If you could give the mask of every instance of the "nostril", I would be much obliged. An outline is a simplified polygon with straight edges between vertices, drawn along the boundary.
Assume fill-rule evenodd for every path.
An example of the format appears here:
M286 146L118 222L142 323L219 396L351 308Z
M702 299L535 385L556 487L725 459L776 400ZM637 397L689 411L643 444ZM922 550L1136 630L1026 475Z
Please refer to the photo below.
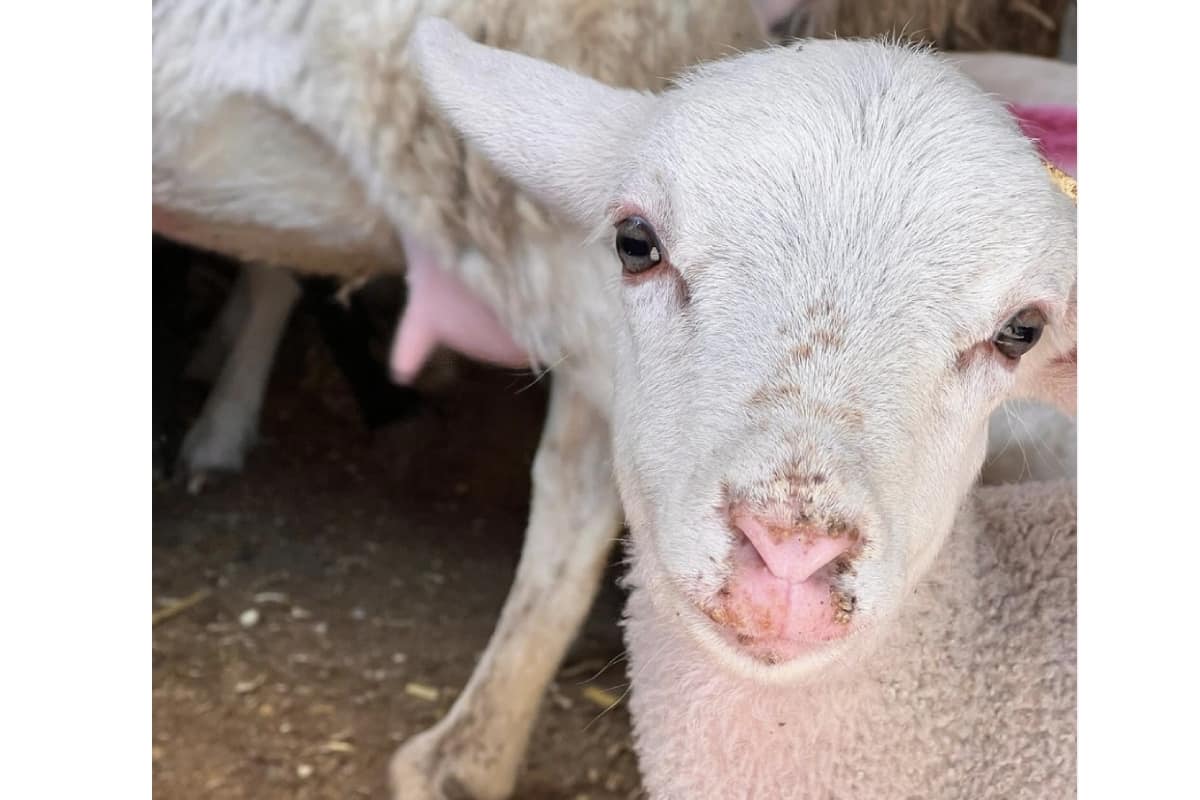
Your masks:
M808 525L797 527L789 525L784 526L768 524L755 515L744 512L736 512L732 518L733 524L747 539L770 572L777 577L793 583L803 582L848 551L853 546L853 539L840 530L836 536L818 526Z

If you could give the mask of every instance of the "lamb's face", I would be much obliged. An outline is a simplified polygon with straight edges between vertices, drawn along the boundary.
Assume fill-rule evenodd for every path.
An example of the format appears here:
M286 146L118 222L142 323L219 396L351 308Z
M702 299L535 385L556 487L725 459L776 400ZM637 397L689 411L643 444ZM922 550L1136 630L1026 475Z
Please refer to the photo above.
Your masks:
M1021 359L1037 359L1068 312L1075 238L1067 200L1057 194L1037 156L1001 108L929 57L877 45L810 43L799 52L777 51L723 63L698 74L667 99L647 132L612 206L623 306L614 418L617 470L637 549L658 568L651 590L676 606L690 628L733 661L774 665L785 674L827 660L845 642L893 612L936 553L984 457L987 417L1014 388Z
M473 80L545 88L549 99L512 114L527 98L482 101L472 111L467 93L499 90L439 82L436 63L426 67L434 94L468 136L529 189L585 221L606 212L622 317L612 324L617 356L614 460L642 577L655 600L671 605L692 632L735 667L773 676L789 676L830 660L888 618L930 564L984 458L987 415L1017 389L1049 387L1066 396L1073 371L1074 210L1002 107L933 56L873 42L807 42L801 47L753 53L703 68L673 91L654 99L614 90L507 55L498 60L468 46L453 56Z

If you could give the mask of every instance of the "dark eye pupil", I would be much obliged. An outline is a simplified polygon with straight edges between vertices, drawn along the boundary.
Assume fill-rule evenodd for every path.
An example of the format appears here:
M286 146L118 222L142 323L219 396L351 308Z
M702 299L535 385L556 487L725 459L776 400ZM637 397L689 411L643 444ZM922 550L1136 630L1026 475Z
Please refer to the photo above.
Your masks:
M648 242L628 236L623 236L619 238L619 246L624 254L634 258L644 258L649 256L650 250L650 246Z
M617 225L616 248L624 270L627 274L635 274L643 272L659 264L663 259L662 249L653 230L645 220L639 217L630 217Z

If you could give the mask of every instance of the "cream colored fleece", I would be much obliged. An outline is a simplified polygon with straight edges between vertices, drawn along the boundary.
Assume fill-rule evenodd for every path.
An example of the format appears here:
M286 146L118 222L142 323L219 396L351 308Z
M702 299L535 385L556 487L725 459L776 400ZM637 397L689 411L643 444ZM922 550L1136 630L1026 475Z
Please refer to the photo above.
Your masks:
M1056 800L1075 796L1076 696L1076 518L1074 481L981 488L971 497L936 564L872 654L820 673L801 685L769 688L726 674L654 605L647 591L635 587L628 608L626 626L633 680L631 703L638 756L650 796L656 800L819 798ZM631 583L640 584L636 552Z

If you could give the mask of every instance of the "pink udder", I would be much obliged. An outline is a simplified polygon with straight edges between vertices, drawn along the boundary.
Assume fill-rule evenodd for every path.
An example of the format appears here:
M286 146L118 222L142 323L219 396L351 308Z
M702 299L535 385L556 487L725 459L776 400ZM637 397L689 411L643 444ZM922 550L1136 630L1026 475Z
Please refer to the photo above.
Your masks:
M1073 177L1077 177L1077 110L1075 106L1053 105L1030 105L1010 104L1009 109L1017 119L1023 133L1036 142L1044 158Z
M407 304L391 349L390 363L393 379L400 383L409 383L415 378L435 347L442 345L475 359L513 368L528 368L531 364L528 355L513 339L492 310L454 276L439 267L433 259L413 248L406 247L409 258L407 275L409 290Z

